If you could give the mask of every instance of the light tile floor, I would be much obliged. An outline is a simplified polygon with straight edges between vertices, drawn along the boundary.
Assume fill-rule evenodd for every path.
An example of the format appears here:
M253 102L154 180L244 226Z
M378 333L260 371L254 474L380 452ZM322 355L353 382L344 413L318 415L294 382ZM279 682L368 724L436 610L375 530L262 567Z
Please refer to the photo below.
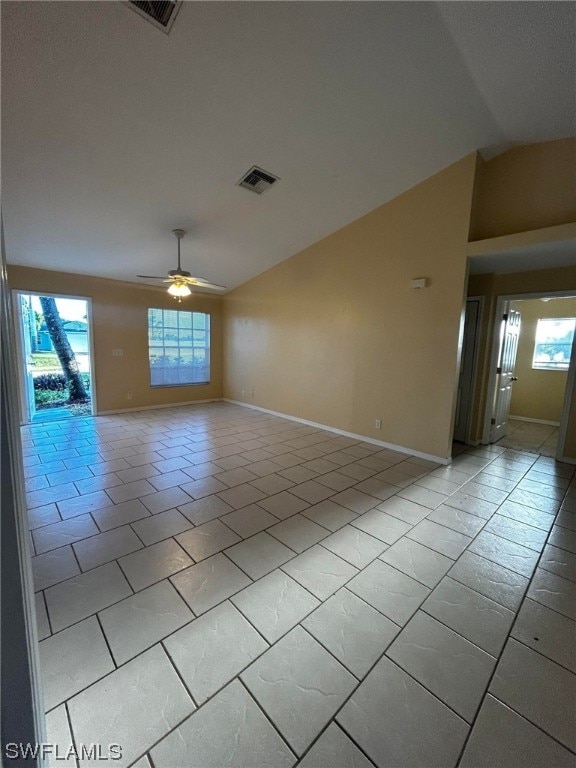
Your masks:
M510 419L508 422L508 431L507 435L499 440L497 445L521 451L525 451L550 457L554 457L556 454L559 429L551 425L542 424L524 421L519 419Z
M447 469L429 461L230 404L221 403L27 426L22 433L48 735L66 752L70 744L121 744L123 758L114 765L143 768L212 767L411 768L576 766L576 634L576 468L535 454L495 446L463 451Z

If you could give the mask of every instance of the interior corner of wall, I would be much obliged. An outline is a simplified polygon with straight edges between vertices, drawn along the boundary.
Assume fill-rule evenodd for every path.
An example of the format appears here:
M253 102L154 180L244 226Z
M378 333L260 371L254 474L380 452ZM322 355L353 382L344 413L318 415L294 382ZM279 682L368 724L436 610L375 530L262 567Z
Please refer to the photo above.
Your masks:
M475 158L472 187L472 193L470 211L468 237L468 241L476 240L479 229L479 208L480 186L480 179L482 172L484 161L479 151L475 151Z

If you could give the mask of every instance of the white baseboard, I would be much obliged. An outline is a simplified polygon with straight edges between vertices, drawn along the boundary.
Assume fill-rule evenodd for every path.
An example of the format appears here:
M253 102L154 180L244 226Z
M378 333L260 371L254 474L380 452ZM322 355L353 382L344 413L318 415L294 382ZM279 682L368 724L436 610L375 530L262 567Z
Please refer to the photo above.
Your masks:
M160 404L119 409L98 411L95 416L111 415L123 413L161 409L168 408L174 408L182 406L198 405L217 402L221 402L224 398L212 398L210 399L196 400L183 402Z
M576 465L576 458L568 457L563 457L560 459L556 459L557 461L574 465Z
M334 427L269 409L224 397L222 400L230 403L263 412L278 417L299 423L325 430L384 448L396 451L445 465L451 464L451 458L441 457L418 451L402 446L382 441L363 435L342 430Z
M509 420L515 420L528 422L533 423L558 427L560 426L560 422L551 421L532 418L521 416L515 416L509 415Z

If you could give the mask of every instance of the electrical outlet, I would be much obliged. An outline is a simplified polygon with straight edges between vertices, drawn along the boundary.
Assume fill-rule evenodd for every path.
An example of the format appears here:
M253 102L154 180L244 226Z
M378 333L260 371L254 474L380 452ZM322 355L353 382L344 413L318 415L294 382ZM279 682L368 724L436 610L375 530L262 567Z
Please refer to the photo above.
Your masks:
M132 400L133 394L132 396L132 392L128 392L127 394L126 392L126 399L128 400Z
M381 429L382 425L382 423L381 419L376 419L375 422L375 428L377 429Z

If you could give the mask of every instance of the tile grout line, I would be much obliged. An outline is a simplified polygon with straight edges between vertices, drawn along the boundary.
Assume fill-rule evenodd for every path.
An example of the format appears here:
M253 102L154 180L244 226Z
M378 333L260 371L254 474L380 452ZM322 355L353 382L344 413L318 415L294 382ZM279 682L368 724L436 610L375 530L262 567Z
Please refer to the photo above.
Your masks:
M410 530L412 530L417 524L417 523L412 525L411 526ZM336 532L333 531L330 531L329 535L331 535ZM345 584L340 587L340 589L344 588ZM357 485L358 483L363 481L358 481L358 482L353 485ZM299 554L304 554L302 553L297 553L296 556L299 556ZM332 493L331 496L336 494L337 492L336 490L333 495ZM252 537L248 537L247 539L242 539L243 541L248 539ZM304 552L309 551L307 550L311 548L307 548ZM486 522L485 522L483 527L488 523ZM432 511L427 514L431 514L433 510L430 510ZM226 553L224 550L223 554L226 555ZM377 556L377 557L373 559L378 559L379 556ZM321 545L321 541L317 544ZM331 658L336 658L331 655L333 654L329 654L333 657ZM449 528L449 526L445 526L445 527ZM455 491L454 493L455 493L459 491ZM518 522L522 522L520 521L515 521ZM251 623L250 626L253 626ZM420 682L419 685L422 685ZM339 470L335 470L333 471L337 471ZM258 534L254 534L252 535L256 535ZM317 599L315 595L314 597ZM461 532L456 531L459 533ZM340 663L341 665L341 662L337 662ZM353 462L352 462L350 463L355 463ZM402 463L400 462L399 462L397 463ZM434 471L432 470L431 470L429 471ZM430 474L430 473L431 472L427 473ZM460 489L461 488L457 489L460 490ZM398 493L398 492L399 491L395 492ZM515 542L513 543L518 543L516 542ZM316 546L314 545L313 545L311 546ZM519 546L524 546L522 545L521 545ZM363 567L368 567L366 566L365 566ZM353 577L352 577L350 578L355 578ZM321 602L326 602L324 601L323 601ZM381 511L380 509L379 511ZM228 525L227 527L229 527ZM265 528L264 530L266 530ZM452 528L451 530L453 530ZM170 538L169 536L168 538ZM240 543L239 541L238 543ZM334 554L333 552L332 554ZM300 586L302 586L301 584ZM328 597L327 599L329 599ZM454 631L453 629L452 631ZM337 659L336 661L338 661Z
M70 577L70 578L65 580L62 582L58 582L54 585L51 586L56 586L61 583L65 583L64 582L76 577L77 576L90 571L90 570L94 570L94 567L93 569L89 569L86 571L82 571L81 567L80 570L80 574L76 574L75 576ZM123 570L119 561L120 558L115 559L117 560L108 561L111 562L117 562L122 571L125 578L127 578L126 575ZM296 556L298 556L301 554L305 554L303 553L307 551L312 547L308 547L300 553L297 553ZM140 590L134 591L131 584L130 585L134 594L136 594L143 590ZM193 563L193 565L196 565L203 561L200 561L196 562L192 557ZM73 545L72 548L75 557L77 561L78 562L75 550L74 551ZM99 566L95 566L95 568L100 567L102 567L102 565L105 565L109 563L104 563ZM393 545L389 545L385 542L382 542L387 545L387 549L388 548ZM399 538L404 538L409 532L409 531L401 537ZM372 562L380 557L379 555L370 562ZM129 527L129 524L125 525L127 526L120 526L119 528L125 527ZM171 538L175 538L173 537L167 537L167 538L163 540L165 541ZM319 542L316 543L321 545L323 540L322 540ZM95 536L93 535L85 538L92 538ZM412 529L414 527L419 523L415 523L417 524L412 525ZM224 554L226 553L222 550L219 551L223 552ZM74 624L79 623L80 622L74 622ZM277 539L281 543L283 544L284 543ZM110 529L113 530L119 530L117 529ZM63 545L66 546L71 546L71 545ZM146 587L142 589L145 589L149 587ZM113 603L112 605L116 604L117 603ZM267 531L268 531L268 529L264 529ZM238 544L242 542L237 542ZM290 516L293 517L294 517L294 515ZM51 551L55 551L53 550L48 550ZM400 573L403 573L401 570ZM71 625L68 626L73 626L73 624ZM148 518L144 518L142 519L146 519ZM331 532L331 534L335 532ZM249 539L245 539L243 540L247 540ZM74 542L72 543L76 543L78 542ZM219 553L215 553L213 554L217 554ZM209 558L205 558L203 559L207 559ZM187 567L191 567L193 566L189 566ZM186 569L182 569L180 570L184 570ZM121 599L125 599L127 598L123 598ZM115 602L119 602L121 601L117 601ZM276 538L275 535L274 538ZM186 553L187 555L189 554L187 553ZM233 564L236 565L236 563ZM418 581L417 578L416 581ZM370 511L372 510L367 510ZM285 518L288 519L290 518ZM270 526L273 527L275 526ZM344 527L346 526L341 526ZM247 537L250 538L252 537ZM327 538L329 537L324 537ZM159 543L161 542L156 542ZM420 542L415 542L418 543ZM517 542L512 542L515 543ZM316 545L311 545L314 546ZM426 545L421 545L424 546ZM518 545L521 546L523 545ZM434 551L436 550L431 550ZM331 553L334 554L336 553ZM443 553L438 553L441 554ZM345 558L340 558L343 559ZM448 558L451 559L453 558ZM488 558L483 558L486 559ZM368 566L363 566L366 567ZM398 570L400 569L395 569ZM406 575L408 574L403 574ZM159 582L154 582L157 583ZM153 585L148 585L151 586ZM426 586L428 585L423 585ZM84 617L87 618L89 617ZM433 509L432 511L434 511ZM90 514L89 512L88 514ZM226 514L228 514L227 512ZM361 514L360 516L362 516ZM218 517L217 519L219 519ZM210 520L209 522L211 522ZM276 525L275 523L274 525ZM256 535L255 533L254 535ZM81 539L80 541L82 541ZM381 541L380 539L379 541ZM178 543L177 541L176 543ZM396 543L395 541L394 543ZM151 546L153 546L152 544ZM286 546L285 544L284 546ZM330 551L329 549L328 551ZM213 556L212 554L211 556ZM338 556L337 554L336 556ZM124 557L123 555L122 557ZM346 560L345 562L347 562ZM391 565L390 563L389 565ZM236 567L238 567L237 565ZM392 567L394 567L393 565ZM246 575L248 575L247 573ZM421 583L420 581L419 583ZM314 597L316 597L315 595ZM109 607L108 605L107 607ZM84 620L83 618L82 620ZM79 563L78 564L79 566Z
M513 636L512 637L512 633L508 639L514 640L518 644L523 646L529 650L532 651L548 661L563 669L571 675L574 676L576 673L572 670L567 667L563 664L557 661L536 648L529 645L521 639ZM512 632L514 628L514 624L516 623L517 616L516 616L510 631ZM573 623L576 624L575 622L567 617L566 618ZM505 705L512 709L511 705L507 704ZM541 726L535 726L541 729L545 732ZM529 720L525 715L521 715L526 719ZM552 739L556 737L551 736ZM535 723L532 724L536 725Z
M111 672L106 674L112 674L119 666L116 661L114 654L111 647L99 614L99 612L94 614L95 617L103 637L114 668ZM106 677L107 675L103 676Z
M233 603L231 598L235 596L234 594L227 599L233 607L266 644L268 648L262 653L266 653L278 640L272 642L267 639L259 628L256 627L245 614L242 609L242 608ZM260 654L257 658L250 661L242 670L242 673L251 666L262 654ZM286 635L291 630L287 630L287 632L282 635L280 639ZM205 615L211 611L208 611L200 615ZM223 605L225 601L224 601L218 605ZM238 677L240 673L234 677ZM226 683L223 687L229 683Z
M143 545L143 549L144 549L148 548L146 544L138 533L133 526L132 527L132 522L137 522L139 521L133 521L129 523L125 526L121 526L118 528L126 527L130 529L134 534L142 545ZM126 553L127 555L133 553ZM110 529L113 530L119 530L117 529ZM161 543L159 542L154 542L157 543ZM170 538L172 537L168 537L166 538ZM137 550L135 551L139 551L141 550Z
M168 659L169 663L192 702L194 706L194 711L187 717L189 717L200 708L201 704L196 700L178 668L165 644L165 640L167 639L177 632L193 623L194 619L192 621L182 626L166 637L161 639L158 643L151 646L160 645L165 654ZM140 656L147 651L144 651L139 654Z
M296 762L298 763L300 759L295 750L289 743L272 720L270 716L259 703L250 690L239 675L233 680L237 680L239 683L258 709L269 723L282 741L296 758Z
M504 652L508 645L519 615L524 605L538 567L537 562L530 577L528 585L516 612L514 619L506 635L505 641L497 658L495 665L477 709L474 719L467 737L464 743L459 757L456 763L456 768L458 768L463 756L477 719L487 696L490 695L497 699L495 695L490 693L490 687L495 676ZM561 743L545 730L514 709L511 705L501 702L529 722L534 726L558 743ZM549 534L541 550L538 560L540 560L542 553L550 534Z
M246 587L242 588L228 597L218 603L202 613L197 615L194 612L190 607L186 600L183 597L175 585L170 582L172 585L176 590L179 595L190 609L192 613L193 617L190 621L175 630L147 648L144 649L132 657L121 664L117 665L115 669L119 669L127 664L145 653L149 650L157 645L163 645L163 642L181 629L191 624L195 619L200 618L200 617L205 615L215 608L223 604L224 602L229 601L231 602L231 598L238 594L245 589L253 585L249 585ZM300 622L299 622L292 627L291 627L279 637L273 642L275 643L270 643L252 623L249 619L249 618L244 615L240 608L233 603L231 604L236 608L250 625L264 640L267 644L268 645L268 649L267 650L270 648L281 639L285 637L289 632L297 626L300 626ZM90 614L90 616L85 617L74 623L65 627L54 634L58 634L69 628L73 626L75 626L83 621L85 621L93 616L96 616L99 621L98 612L94 614ZM108 676L108 675L113 673L111 672L110 672L105 675L99 678L98 680L91 683L78 691L71 697L69 698L72 698L82 692L88 688L92 685ZM131 597L135 595L129 595L113 603L109 606L105 606L107 607L100 610L105 610L108 608L118 604ZM161 581L156 582L148 587L146 587L139 591L134 593L134 594L138 594L146 589L147 589L154 585L162 582L163 581L170 581L171 577L167 577L164 579L159 580ZM307 590L307 588L302 585L299 584L299 582L295 582L297 583L304 589L309 592L310 595L316 599L316 600L320 600L315 595ZM326 649L328 653L332 656L332 658L342 666L342 662L339 661L331 652ZM316 606L308 615L303 618L306 618L318 608L319 608L321 604L326 601L319 601L320 605ZM253 664L256 660L255 660L245 667L247 668ZM104 635L107 641L107 637L102 627L101 627ZM386 617L387 618L391 621L393 621L387 617L379 611L377 612ZM345 582L347 583L341 586L340 588L344 588L348 582ZM228 684L227 682L226 684L219 689L220 690ZM379 556L377 556L372 562L374 562L374 560L378 559ZM361 602L367 602L362 599L363 598L358 598L363 601ZM111 652L111 654L114 664L114 658L112 654ZM322 645L315 637L314 639ZM357 597L358 597L355 593L351 593L353 594ZM272 569L275 570L279 570L279 568L275 568L277 569ZM357 574L355 574L349 581ZM253 581L254 584L257 581ZM375 607L373 606L369 606L373 608ZM100 620L99 622L100 626L101 626ZM384 651L382 655L384 655L385 651ZM71 699L69 699L65 701L69 701ZM114 562L118 562L116 561L111 561ZM235 678L232 679L236 679L237 675ZM266 574L264 575L268 575L270 574ZM379 609L375 609L373 610L377 610ZM418 610L417 608L415 612ZM289 574L285 574L288 575L289 577ZM402 628L401 626L400 631ZM343 668L347 669L346 667ZM264 578L264 576L263 577L260 578ZM420 685L422 685L421 682ZM369 605L371 604L366 604ZM391 622L394 623L396 622ZM107 644L108 646L108 641ZM265 650L264 653L266 652ZM58 706L60 705L55 705Z
M300 761L304 760L308 754L332 725L341 730L345 735L367 760L372 767L379 768L372 760L364 749L345 729L343 725L336 721L336 715L334 715L316 737L312 741L304 751L300 757Z
M296 624L290 628L273 642L270 646L270 648L272 647L282 639L288 635L291 631L297 627L300 627L326 650L332 658L335 661L354 677L355 677L358 682L358 684L355 688L349 695L346 700L342 705L337 712L341 711L340 710L345 704L374 668L381 659L385 656L389 646L393 643L397 636L401 633L404 628L409 622L416 614L421 608L422 603L417 607L403 626L395 625L399 627L400 632L391 641L388 645L382 652L374 663L369 669L364 676L360 679L353 673L327 648L303 626L302 627L302 622L311 615L323 605L329 598L333 596L337 592L333 592L325 601L320 601L320 605L315 607L315 608ZM445 706L452 711L461 719L465 722L468 722L448 704L441 699L434 693L427 688L422 682L413 677L411 673L405 670L401 667L394 661L388 657L387 658L413 679L423 688L427 691ZM397 624L389 617L361 598L358 598L361 600L379 613L393 623ZM347 587L347 584L358 574L354 574L347 582L342 585L339 589L343 589ZM451 628L448 627L450 630L461 637L465 640L468 640L462 636L457 632ZM256 663L260 659L255 659L249 664L247 668L251 666ZM320 599L307 590L316 600ZM351 592L355 597L359 597L355 592ZM336 718L336 714L332 717L330 722ZM244 617L250 622L251 626L254 626L246 616ZM380 557L377 556L372 562L373 562ZM422 602L427 599L427 595ZM482 652L487 653L486 650Z
M48 623L49 631L50 632L49 637L50 637L54 634L52 628L52 624L48 609L46 598L44 590L39 590L42 600L46 614Z
M63 703L65 713L72 742L72 747L73 745L77 756L76 739L72 724L71 716L69 710L68 704L68 700ZM74 761L77 768L79 768L79 759L75 755Z

